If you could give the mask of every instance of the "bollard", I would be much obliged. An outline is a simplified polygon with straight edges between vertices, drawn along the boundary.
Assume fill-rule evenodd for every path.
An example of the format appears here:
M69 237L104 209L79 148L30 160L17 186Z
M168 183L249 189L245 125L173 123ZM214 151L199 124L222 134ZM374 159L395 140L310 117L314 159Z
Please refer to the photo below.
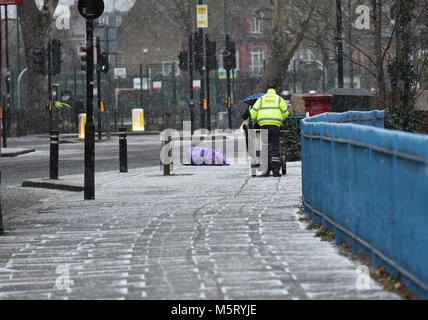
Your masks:
M120 172L128 172L128 168L127 149L127 135L126 133L127 129L125 128L119 128L119 147L120 167Z
M58 157L59 151L59 131L53 130L52 132L51 130L50 145L50 179L54 179L57 180L58 178L58 163L59 155Z
M169 164L163 164L163 168L164 176L170 176L171 174L171 163ZM172 139L172 137L170 136L167 138L169 139L162 142L162 150L163 148L163 147L171 143ZM168 156L171 157L172 155L172 150L171 147L168 153Z

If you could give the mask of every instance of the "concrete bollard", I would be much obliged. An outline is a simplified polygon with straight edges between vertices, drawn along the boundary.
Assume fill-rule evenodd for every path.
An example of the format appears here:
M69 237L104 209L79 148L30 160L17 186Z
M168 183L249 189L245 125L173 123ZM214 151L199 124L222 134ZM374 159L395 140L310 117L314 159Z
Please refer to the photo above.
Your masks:
M127 129L125 128L119 128L119 148L120 168L120 172L128 172L128 168L127 149L127 132L126 134Z

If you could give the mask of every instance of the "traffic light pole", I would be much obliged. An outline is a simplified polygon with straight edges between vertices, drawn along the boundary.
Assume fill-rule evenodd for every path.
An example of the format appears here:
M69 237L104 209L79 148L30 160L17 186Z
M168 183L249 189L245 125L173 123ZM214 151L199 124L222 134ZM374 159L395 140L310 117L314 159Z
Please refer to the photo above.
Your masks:
M49 39L47 46L47 68L48 80L48 84L49 104L48 102L49 108L49 123L50 121L49 128L49 133L51 133L53 129L53 118L54 102L52 90L52 53L51 55L52 49L51 42Z
M205 112L204 108L205 98L204 74L204 65L202 62L202 66L199 71L200 75L200 128L204 128L205 126ZM202 40L202 54L204 51L204 32L202 28L200 28L199 33L199 35ZM204 54L201 55L204 56Z
M0 235L4 235L3 219L2 215L1 196L1 165L0 168ZM2 26L1 15L0 18L0 71L2 68ZM1 92L1 80L2 80L0 75L0 94ZM1 139L3 127L1 131L0 129L0 137ZM0 152L1 150L1 143L0 145ZM1 151L0 153L0 160L1 158Z
M338 88L343 88L344 86L344 76L343 55L343 36L342 15L342 9L341 0L336 0L337 26L337 33L336 37L337 45L337 53L338 75Z
M230 69L227 65L226 70L226 78L227 90L226 105L228 112L228 119L229 129L232 129L232 124L231 103L231 92L230 73ZM230 45L230 37L228 33L228 0L224 0L224 25L226 37L226 49L227 51Z
M228 111L228 115L229 129L232 129L232 123L231 104L231 83L230 74L230 70L227 66L226 71L227 93L227 97L226 102ZM230 39L228 33L226 36L226 48L229 48Z
M98 118L98 140L101 140L102 136L101 112L101 54L100 41L100 37L96 37L96 41L97 59L97 70L96 68L97 76L97 98Z
M50 127L50 163L49 178L54 180L58 180L58 171L59 149L59 138L58 121L55 121L55 97L53 96L53 92L52 75L53 71L52 64L52 43L49 39L47 46L47 58L48 66L47 64L49 99ZM59 100L59 95L58 84L56 87L56 99Z
M207 33L205 36L205 58L206 64L205 62L206 69L205 67L206 73L206 121L207 129L211 131L211 125L210 104L210 78L209 80L210 69L208 65L208 43L209 39Z
M94 84L93 86L94 70L94 50L93 43L94 39L93 32L94 29L93 24L93 20L87 19L86 22L86 30L87 36L86 40L87 48L87 57L86 80L86 93L87 115L87 120L85 128L85 158L84 181L84 200L95 200L95 129L93 113L93 92Z
M5 125L6 121L5 120L4 113L5 109L3 105L1 107L1 114L2 128L2 132L3 148L5 148L7 147L6 130ZM2 37L2 24L1 15L0 18L0 71L2 67L2 42L3 44ZM2 78L0 75L0 93L1 91L1 82Z
M6 64L6 78L5 76L6 84L6 101L5 106L3 110L3 123L4 127L3 146L5 149L7 146L7 137L9 133L8 127L9 123L8 119L9 115L10 101L10 80L11 82L10 73L9 56L8 33L8 7L9 6L5 5L5 42Z
M108 107L105 111L107 115L107 121L106 119L107 125L107 138L110 139L111 135L111 127L112 121L111 116L112 108L110 107L112 104L112 100L111 95L112 91L111 78L110 73L107 77L108 83L108 90L109 94L107 95L108 99ZM104 27L104 33L106 41L106 49L105 47L107 58L109 55L109 48L108 44L109 38L108 31L108 27L106 24Z
M194 43L193 39L193 35L189 35L189 70L190 84L189 91L190 95L189 104L190 113L191 129L191 134L193 134L194 130L194 101L193 82L194 78L193 73L194 66L193 63Z

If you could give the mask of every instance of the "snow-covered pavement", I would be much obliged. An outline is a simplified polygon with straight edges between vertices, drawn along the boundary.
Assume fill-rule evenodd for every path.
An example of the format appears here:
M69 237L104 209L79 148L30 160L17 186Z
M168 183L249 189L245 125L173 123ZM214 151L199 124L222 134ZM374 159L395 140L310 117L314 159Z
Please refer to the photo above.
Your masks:
M288 175L281 178L252 178L247 164L234 164L223 167L195 167L174 165L174 176L163 176L159 167L133 170L128 173L108 172L96 174L96 200L84 201L82 192L57 194L29 210L27 214L6 221L7 235L0 238L0 299L261 299L400 299L396 295L385 291L370 280L369 290L360 290L361 273L356 263L339 254L331 243L322 241L299 220L298 210L301 203L301 165L297 162L288 164ZM60 178L71 183L83 183L83 175Z

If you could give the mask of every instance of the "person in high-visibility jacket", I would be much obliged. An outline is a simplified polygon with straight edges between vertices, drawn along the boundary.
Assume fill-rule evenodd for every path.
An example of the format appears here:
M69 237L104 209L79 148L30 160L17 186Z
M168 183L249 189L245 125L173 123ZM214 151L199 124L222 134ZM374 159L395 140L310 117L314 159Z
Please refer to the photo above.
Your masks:
M268 83L268 89L267 94L257 100L256 102L250 110L251 120L259 125L261 129L268 129L268 168L264 176L270 176L270 172L272 171L274 177L281 177L280 171L281 167L280 150L280 131L283 121L285 121L290 114L288 107L284 99L276 93L277 86L274 82Z

